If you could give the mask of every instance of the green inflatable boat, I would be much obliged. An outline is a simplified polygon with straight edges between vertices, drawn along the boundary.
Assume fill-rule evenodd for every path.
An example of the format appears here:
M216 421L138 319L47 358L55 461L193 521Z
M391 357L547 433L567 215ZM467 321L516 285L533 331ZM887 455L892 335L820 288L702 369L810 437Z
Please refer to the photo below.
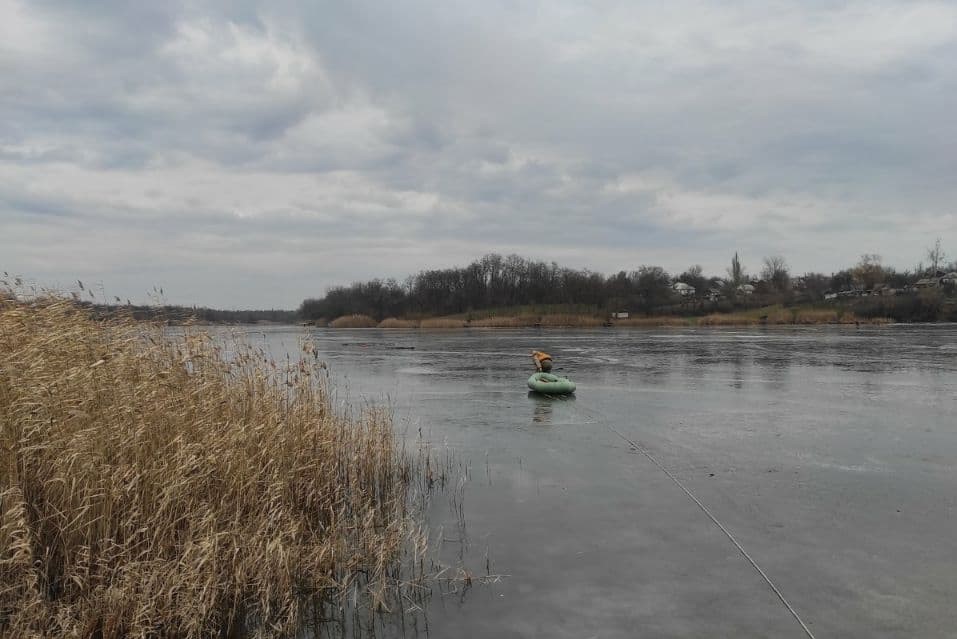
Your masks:
M564 395L574 393L576 389L575 383L564 377L559 377L548 373L540 372L532 375L528 380L528 387L532 390L543 394L552 395Z

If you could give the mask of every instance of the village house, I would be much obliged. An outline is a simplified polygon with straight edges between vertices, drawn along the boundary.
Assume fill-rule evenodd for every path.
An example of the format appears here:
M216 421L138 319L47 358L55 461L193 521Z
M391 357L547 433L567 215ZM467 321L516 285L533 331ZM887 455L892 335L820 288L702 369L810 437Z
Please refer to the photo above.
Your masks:
M683 297L690 297L695 295L696 291L695 287L692 286L683 282L675 282L672 287L674 291Z

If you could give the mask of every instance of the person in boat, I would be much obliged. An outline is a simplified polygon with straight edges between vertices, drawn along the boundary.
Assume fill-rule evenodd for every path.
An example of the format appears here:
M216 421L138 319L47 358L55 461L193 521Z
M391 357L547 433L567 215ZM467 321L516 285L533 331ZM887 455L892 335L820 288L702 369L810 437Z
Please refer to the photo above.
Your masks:
M537 372L551 372L553 364L553 360L551 356L544 352L533 350L531 354L535 364Z

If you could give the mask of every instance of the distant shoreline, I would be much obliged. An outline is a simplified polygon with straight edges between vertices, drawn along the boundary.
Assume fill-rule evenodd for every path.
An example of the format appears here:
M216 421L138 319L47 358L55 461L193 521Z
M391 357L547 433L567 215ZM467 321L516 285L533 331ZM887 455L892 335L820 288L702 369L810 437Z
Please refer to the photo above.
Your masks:
M953 300L945 300L937 307L926 309L920 307L899 309L900 300L891 299L891 305L872 307L826 304L787 306L780 304L756 307L728 312L694 312L689 309L688 314L633 315L622 317L622 313L609 314L593 311L576 312L572 309L523 307L479 310L444 316L390 317L380 320L368 315L359 314L343 315L330 321L324 318L305 320L294 311L221 311L170 306L140 307L73 302L80 308L88 310L93 318L99 320L126 319L178 326L262 327L295 325L339 329L354 329L361 328L434 330L438 329L557 328L682 328L725 326L785 326L923 324L939 324L957 320L957 306Z
M893 319L883 317L863 318L841 309L768 307L733 313L718 313L696 316L680 316L670 315L609 318L585 314L506 314L475 317L450 316L414 319L390 318L378 321L367 315L346 315L330 321L306 322L303 325L337 329L377 328L382 329L419 329L423 330L480 328L484 329L507 328L672 328L739 326L884 325L896 323Z

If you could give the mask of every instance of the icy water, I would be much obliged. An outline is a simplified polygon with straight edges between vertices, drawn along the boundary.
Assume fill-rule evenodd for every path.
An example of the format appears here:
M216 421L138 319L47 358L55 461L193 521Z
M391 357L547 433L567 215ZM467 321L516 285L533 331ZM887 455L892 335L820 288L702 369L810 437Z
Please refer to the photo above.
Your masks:
M304 334L314 338L345 401L387 403L395 409L397 428L451 448L472 475L464 491L465 531L449 509L436 505L431 522L443 558L461 562L476 575L506 575L452 594L433 596L425 612L429 637L807 637L806 633L757 572L699 507L626 438L651 454L708 508L770 577L816 637L957 637L957 325L916 327L617 330L418 331L270 329L249 333L279 355L296 350ZM558 371L578 382L577 397L567 401L528 396L532 347L553 353Z

